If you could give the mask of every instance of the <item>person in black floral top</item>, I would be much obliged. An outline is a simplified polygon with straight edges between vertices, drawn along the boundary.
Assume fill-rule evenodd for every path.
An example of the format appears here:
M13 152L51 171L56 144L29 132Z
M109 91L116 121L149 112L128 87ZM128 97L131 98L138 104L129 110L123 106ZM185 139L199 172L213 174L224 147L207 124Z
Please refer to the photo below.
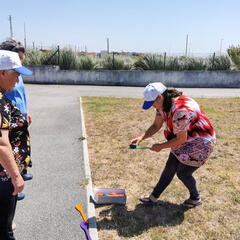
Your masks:
M12 223L15 213L17 198L17 194L23 190L24 186L24 182L21 175L22 171L30 161L29 137L25 130L29 126L25 117L18 108L13 105L7 98L4 93L12 90L18 80L19 74L28 75L32 75L31 71L22 66L21 62L17 53L3 50L0 50L0 125L0 240L14 240L12 228Z
M26 118L28 121L28 126L30 126L32 122L32 118L28 111L27 106L26 96L24 84L22 77L23 76L19 76L19 80L15 85L14 89L12 91L4 93L7 97L21 112ZM6 41L5 41L0 44L0 50L5 50L10 51L17 52L22 63L25 52L25 49L21 42L14 39L10 39ZM24 181L30 180L33 178L32 174L28 174L27 172L27 168L32 166L31 160L28 159L30 158L26 158L26 162L28 163L26 167L22 172L23 173L22 178L23 176ZM22 192L18 194L18 200L21 200L25 198L25 194ZM27 139L28 144L30 140L31 139ZM27 128L24 130L28 131L29 130ZM13 224L15 229L16 228L15 224ZM29 133L28 132L25 134L29 135Z

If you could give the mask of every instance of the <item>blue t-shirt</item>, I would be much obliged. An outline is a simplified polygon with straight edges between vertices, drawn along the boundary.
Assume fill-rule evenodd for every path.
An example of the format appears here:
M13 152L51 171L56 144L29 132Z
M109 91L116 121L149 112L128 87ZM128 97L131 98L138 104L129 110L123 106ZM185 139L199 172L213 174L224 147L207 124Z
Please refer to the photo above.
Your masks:
M19 82L15 84L15 86L12 91L6 92L5 94L10 101L20 110L23 115L27 118L27 105L25 91L23 80L21 76L19 76Z

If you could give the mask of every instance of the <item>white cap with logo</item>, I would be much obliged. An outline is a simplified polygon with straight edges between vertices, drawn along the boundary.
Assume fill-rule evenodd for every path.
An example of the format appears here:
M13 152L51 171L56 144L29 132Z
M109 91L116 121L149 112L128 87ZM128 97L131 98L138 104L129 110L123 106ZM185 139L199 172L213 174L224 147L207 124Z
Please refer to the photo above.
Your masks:
M4 50L0 50L0 70L11 70L11 69L23 75L32 75L32 71L23 66L22 66L18 53L10 51Z
M156 83L151 83L146 86L143 93L144 97L144 103L142 107L145 110L149 109L153 104L157 97L159 95L163 94L167 89L166 85L165 87L161 82L154 82Z

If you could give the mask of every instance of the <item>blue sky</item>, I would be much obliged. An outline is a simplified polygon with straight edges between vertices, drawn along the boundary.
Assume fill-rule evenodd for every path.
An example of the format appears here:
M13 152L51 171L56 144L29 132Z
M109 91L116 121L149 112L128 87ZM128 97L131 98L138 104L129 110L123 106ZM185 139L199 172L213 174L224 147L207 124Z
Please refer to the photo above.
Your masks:
M27 42L30 47L34 41L35 46L66 46L70 45L80 50L87 46L87 50L98 52L106 49L107 37L110 41L110 51L131 51L156 53L154 52L185 53L186 36L188 33L189 39L188 51L194 54L199 53L203 53L219 52L221 47L223 53L230 45L236 45L240 44L240 23L239 18L240 0L203 0L199 1L193 0L120 0L116 1L112 0L43 0L39 1L29 0L20 1L12 0L10 1L2 1L1 5L0 24L1 33L0 40L3 41L10 35L8 15L12 16L13 29L14 37L23 42L24 36L24 23L26 24Z

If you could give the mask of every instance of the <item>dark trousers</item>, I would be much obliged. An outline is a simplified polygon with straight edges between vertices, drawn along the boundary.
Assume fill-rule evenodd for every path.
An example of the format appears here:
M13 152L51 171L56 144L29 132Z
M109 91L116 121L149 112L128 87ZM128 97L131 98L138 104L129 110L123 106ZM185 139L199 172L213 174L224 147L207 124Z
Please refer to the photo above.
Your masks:
M200 195L197 186L196 182L193 176L192 177L193 172L197 170L198 168L199 167L194 167L183 164L177 159L173 153L170 153L169 157L164 170L163 171L158 182L153 191L152 194L155 198L159 198L159 197L164 190L165 190L172 180L175 174L177 174L177 176L183 183L187 188L189 190L190 196L191 199L196 200L200 199Z
M0 180L0 239L3 240L15 240L13 233L12 226L13 218L14 218L17 200L17 196L12 196L12 195L14 188L12 184L10 179L7 181L1 181L1 178Z

